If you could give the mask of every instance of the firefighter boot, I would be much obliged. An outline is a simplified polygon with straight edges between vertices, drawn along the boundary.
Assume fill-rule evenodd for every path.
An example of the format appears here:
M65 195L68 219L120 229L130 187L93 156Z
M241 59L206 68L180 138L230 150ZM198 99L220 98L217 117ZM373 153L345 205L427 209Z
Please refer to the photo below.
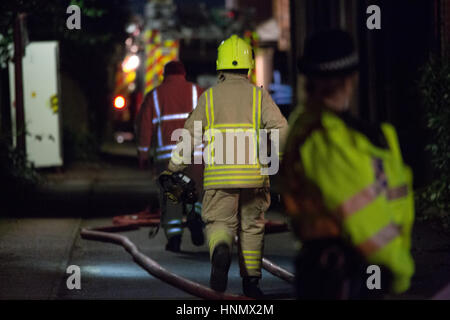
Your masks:
M251 298L258 299L263 298L264 295L259 287L259 277L244 277L243 280L243 289L244 295Z
M229 246L224 243L220 243L222 244L217 245L213 252L212 259L211 264L212 262L210 281L210 287L214 290L219 292L223 292L227 289L228 273L231 262L231 254Z
M192 243L196 246L200 246L204 244L203 224L200 217L200 219L196 219L188 221L187 224L188 229L190 230Z
M192 243L197 246L200 246L204 244L203 222L201 216L200 209L197 208L197 204L194 204L196 205L192 207L191 211L187 216L187 222L186 224L189 230L190 230Z
M165 249L168 251L176 252L180 252L181 239L181 235L175 235L171 237L170 237L166 245Z

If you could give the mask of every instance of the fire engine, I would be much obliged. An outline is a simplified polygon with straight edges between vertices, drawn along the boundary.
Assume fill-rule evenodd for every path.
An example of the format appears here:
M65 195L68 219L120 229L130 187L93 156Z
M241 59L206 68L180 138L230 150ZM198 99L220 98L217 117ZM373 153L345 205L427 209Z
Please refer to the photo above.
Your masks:
M177 10L175 3L169 0L149 1L145 7L144 18L133 17L127 28L128 37L125 42L123 60L117 65L114 95L111 100L113 112L113 130L114 140L118 143L134 140L134 125L136 116L145 95L162 82L164 65L173 60L182 60L185 64L188 74L188 80L192 81L205 88L215 84L216 80L215 60L217 47L222 40L233 33L237 33L252 45L255 51L256 67L249 76L253 83L259 85L266 85L278 102L289 103L291 92L286 92L285 87L278 81L269 86L269 81L272 71L264 66L266 58L263 54L263 50L259 50L259 36L253 27L242 23L242 17L244 13L238 14L236 10L219 9L220 14L214 14L214 9L208 10L203 5L192 11ZM189 25L193 19L199 22L194 26ZM247 17L243 20L253 20ZM183 55L180 59L180 51Z
M138 17L133 17L127 28L128 37L125 42L125 52L123 60L117 65L116 70L114 95L111 103L114 109L113 116L113 128L114 140L119 143L134 140L134 124L137 113L145 95L162 82L164 65L173 60L178 60L179 45L177 34L174 30L175 24L174 16L176 9L174 3L150 2L145 6L145 23Z

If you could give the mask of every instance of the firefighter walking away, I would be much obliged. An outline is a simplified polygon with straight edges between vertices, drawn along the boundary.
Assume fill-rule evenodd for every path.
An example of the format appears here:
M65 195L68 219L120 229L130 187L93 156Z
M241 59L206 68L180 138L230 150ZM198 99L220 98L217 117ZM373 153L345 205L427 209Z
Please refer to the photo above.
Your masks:
M172 151L176 145L171 140L172 132L183 127L184 123L190 112L196 108L199 95L204 91L195 84L188 82L185 78L186 72L183 64L178 61L172 61L165 65L164 72L164 79L161 85L149 92L145 98L137 118L138 155L140 168L143 168L151 159L154 172L157 176L166 169ZM167 199L168 198L161 189L160 195L161 217L161 223L168 241L165 250L179 252L183 230L182 218L186 211L193 211L199 216L201 211L201 204L197 203L193 205L180 201L176 203ZM202 226L197 223L198 218L193 215L188 215L187 225L191 233L192 242L196 245L202 245L204 241ZM202 167L194 166L190 174L193 180L197 180L196 186L201 186ZM150 160L148 154L152 155ZM200 193L201 189L196 191Z
M204 192L202 212L210 252L211 266L210 285L212 289L222 292L226 290L233 243L238 236L238 254L244 294L254 298L261 298L263 294L259 287L264 236L264 215L270 204L269 183L268 176L261 173L261 165L256 150L260 129L278 129L281 141L287 130L287 122L267 91L251 84L248 78L249 71L254 68L253 49L242 39L234 35L220 43L218 50L217 66L218 76L218 84L207 90L200 97L197 107L186 121L185 126L194 140L194 128L199 124L206 137L207 145L204 150L205 167L204 172ZM174 172L184 170L188 165L181 149L177 148L173 154L168 169ZM247 132L251 138L246 140L245 148L237 148L232 133ZM230 147L235 151L233 155L244 151L246 158L242 163L234 158L224 161L220 154L228 156ZM217 144L219 140L223 140L223 146ZM194 143L191 147L191 155L194 148Z

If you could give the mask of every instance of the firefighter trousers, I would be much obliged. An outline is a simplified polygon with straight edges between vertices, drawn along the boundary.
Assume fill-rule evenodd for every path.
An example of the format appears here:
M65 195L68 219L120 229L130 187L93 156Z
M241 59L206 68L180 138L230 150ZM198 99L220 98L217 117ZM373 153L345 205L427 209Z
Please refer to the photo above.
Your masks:
M261 263L263 251L265 222L264 215L270 204L270 194L268 188L243 188L241 189L218 189L206 190L203 198L202 211L202 218L205 224L206 233L211 257L216 246L221 243L226 243L231 248L236 236L238 236L238 252L241 277L251 276L254 277L261 277Z
M161 219L161 225L164 230L167 240L174 236L178 235L182 236L183 232L183 228L182 221L184 210L184 203L178 203L176 204L170 200L163 194L162 190L160 190L160 197Z
M164 230L167 240L177 235L182 236L183 232L183 227L182 220L184 212L184 203L178 203L176 204L167 198L164 194L163 190L160 187L159 197L159 201L161 213L161 226ZM152 169L154 176L158 177L160 173L167 169L168 161L158 161L153 164Z

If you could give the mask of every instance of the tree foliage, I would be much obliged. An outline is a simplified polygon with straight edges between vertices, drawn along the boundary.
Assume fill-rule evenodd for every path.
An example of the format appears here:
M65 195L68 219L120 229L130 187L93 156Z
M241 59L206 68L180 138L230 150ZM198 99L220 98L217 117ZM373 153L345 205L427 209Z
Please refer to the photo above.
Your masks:
M111 86L111 74L110 70L115 64L114 57L115 49L118 45L123 43L126 37L125 26L129 18L128 0L8 0L0 2L0 69L5 67L12 56L13 40L13 28L15 19L18 13L25 13L29 41L36 41L55 40L60 42L60 70L78 83L88 100L89 116L89 132L93 136L78 143L83 146L89 144L88 149L93 150L102 131L102 126L106 121L106 113ZM2 183L7 180L13 185L15 180L17 186L32 185L37 181L34 170L27 161L25 157L17 152L0 138L0 175ZM78 5L81 10L81 30L69 30L66 25L66 21L69 15L66 8L71 5ZM68 133L66 139L77 142L81 139L71 139L77 133ZM64 122L72 119L63 119Z
M130 16L128 0L18 0L14 1L0 1L0 62L4 67L6 61L11 58L13 38L13 24L17 13L22 12L26 14L26 21L29 41L54 40L60 41L60 71L75 81L81 88L84 95L88 97L89 119L87 119L89 130L94 137L93 141L99 141L106 121L108 106L113 84L113 71L120 57L117 53L117 47L124 43L126 37L125 26ZM78 5L81 10L81 30L69 30L65 24L70 15L66 9L71 5ZM62 121L71 121L69 118Z
M36 186L42 179L33 167L24 154L15 148L11 147L4 136L0 136L0 174L2 201L0 204L0 208L12 204L15 199L20 199L22 202L26 197Z
M422 97L426 124L430 137L426 150L430 153L433 172L433 181L426 187L418 192L417 197L419 210L425 210L431 208L437 209L438 213L442 216L449 217L450 201L450 61L448 57L441 59L433 59L425 66L420 83L420 90Z

